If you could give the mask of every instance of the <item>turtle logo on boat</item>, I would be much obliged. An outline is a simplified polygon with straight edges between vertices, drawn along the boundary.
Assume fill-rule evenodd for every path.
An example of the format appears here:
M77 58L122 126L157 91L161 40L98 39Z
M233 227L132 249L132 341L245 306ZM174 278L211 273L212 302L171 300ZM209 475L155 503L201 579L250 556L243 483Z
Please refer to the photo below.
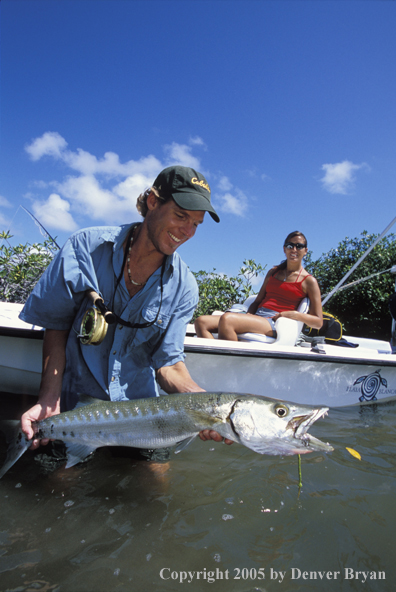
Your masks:
M357 379L354 383L354 385L361 384L361 390L362 394L359 398L359 402L368 401L376 401L377 397L376 396L381 385L387 388L387 380L380 375L380 371L376 371L366 376L362 376Z

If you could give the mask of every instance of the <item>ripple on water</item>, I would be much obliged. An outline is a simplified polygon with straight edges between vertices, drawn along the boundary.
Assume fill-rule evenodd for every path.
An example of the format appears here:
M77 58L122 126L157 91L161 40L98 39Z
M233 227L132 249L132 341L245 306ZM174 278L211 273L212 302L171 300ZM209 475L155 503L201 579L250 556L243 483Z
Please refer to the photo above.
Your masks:
M270 569L286 572L285 585L279 585L279 590L329 591L329 587L317 581L291 581L291 567L303 570L341 570L345 567L386 572L386 582L370 581L370 592L390 592L389 583L396 580L394 549L396 474L396 415L394 406L377 406L377 411L331 410L328 417L311 428L314 435L332 444L336 450L330 455L314 454L302 456L302 489L298 488L297 457L263 457L237 445L229 447L196 441L159 471L152 471L146 462L113 457L108 450L99 450L89 462L66 470L62 467L49 474L43 474L27 452L0 482L0 568L3 590L30 590L96 592L116 590L138 590L173 591L181 585L160 577L161 569L168 568L178 574L184 570L229 573L229 580L218 579L212 588L218 592L247 592L270 589ZM265 568L265 586L252 577L236 579L236 568L250 570L243 573L255 575L253 570ZM358 582L340 580L336 589L342 592L360 588ZM202 581L193 580L188 586L189 591L202 592ZM346 446L360 452L362 460L351 457Z

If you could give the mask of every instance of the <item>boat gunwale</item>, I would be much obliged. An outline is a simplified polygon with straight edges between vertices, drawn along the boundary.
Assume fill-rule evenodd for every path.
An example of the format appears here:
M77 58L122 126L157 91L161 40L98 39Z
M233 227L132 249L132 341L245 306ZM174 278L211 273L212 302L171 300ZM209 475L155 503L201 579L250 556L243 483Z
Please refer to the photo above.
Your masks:
M257 358L273 358L278 359L293 360L297 362L304 361L322 361L326 363L333 363L372 366L379 366L396 367L396 356L391 360L368 358L351 358L340 356L336 356L328 353L322 354L313 352L287 351L277 351L252 349L246 350L241 347L232 349L222 346L214 346L210 347L199 344L185 344L184 349L185 353L198 353L208 355L233 356L237 356ZM379 354L385 356L392 356L395 354Z
M18 327L14 327L0 326L0 337L4 336L5 337L13 337L22 338L43 340L45 331L44 329L30 329Z
M272 346L268 344L265 350L258 347L246 349L243 342L239 342L236 347L228 347L219 345L217 341L214 343L207 344L197 343L184 343L184 353L198 353L207 355L234 356L238 356L256 358L266 358L281 359L298 361L322 361L326 363L396 367L396 355L384 353L379 355L389 357L394 359L377 359L369 357L358 357L338 356L327 352L322 354L310 351L308 352L300 351L295 346L294 351L283 351L268 349ZM45 331L44 329L32 328L30 329L24 328L0 326L0 337L12 337L39 340L43 340ZM197 339L186 336L186 339L195 341Z

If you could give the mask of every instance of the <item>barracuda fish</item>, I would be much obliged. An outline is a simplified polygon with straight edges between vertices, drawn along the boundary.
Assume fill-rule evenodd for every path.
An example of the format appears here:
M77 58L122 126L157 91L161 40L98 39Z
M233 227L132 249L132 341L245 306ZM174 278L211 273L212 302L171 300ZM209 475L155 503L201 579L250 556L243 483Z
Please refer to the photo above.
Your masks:
M184 448L204 429L215 430L224 437L239 443L260 454L277 455L301 454L316 451L328 452L334 450L329 444L324 443L307 433L310 426L316 421L327 414L328 408L319 408L276 400L261 396L232 393L213 393L202 392L175 394L159 397L116 402L104 401L84 396L74 410L62 413L35 423L34 427L37 439L62 440L66 445L68 458L66 469L82 461L97 448L107 446L123 446L150 449L176 446L176 453ZM31 445L22 432L18 421L2 421L0 427L6 434L8 445L7 458L0 472L0 479Z

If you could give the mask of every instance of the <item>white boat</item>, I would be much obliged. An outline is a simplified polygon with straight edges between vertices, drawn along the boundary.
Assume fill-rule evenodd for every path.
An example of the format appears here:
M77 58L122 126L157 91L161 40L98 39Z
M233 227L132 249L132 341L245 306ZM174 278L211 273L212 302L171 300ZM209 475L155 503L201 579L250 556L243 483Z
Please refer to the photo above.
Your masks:
M245 392L313 405L318 404L334 407L346 406L396 398L396 355L391 353L389 343L380 341L347 337L348 341L359 343L359 348L353 349L325 344L317 348L293 346L211 340L187 336L185 340L186 364L194 380L207 390L216 391Z
M19 394L37 395L40 383L42 362L42 349L44 333L44 329L21 321L18 316L24 305L14 303L0 302L0 391Z
M194 380L207 391L224 391L257 394L303 403L339 407L396 399L396 357L389 342L344 336L348 342L359 345L355 348L324 344L299 346L295 343L302 327L301 323L280 317L277 323L277 340L255 335L242 336L246 341L235 342L197 338L192 324L188 326L185 341L186 364ZM13 393L37 395L39 389L42 358L42 345L44 330L40 327L28 325L18 319L22 304L0 303L0 391Z

